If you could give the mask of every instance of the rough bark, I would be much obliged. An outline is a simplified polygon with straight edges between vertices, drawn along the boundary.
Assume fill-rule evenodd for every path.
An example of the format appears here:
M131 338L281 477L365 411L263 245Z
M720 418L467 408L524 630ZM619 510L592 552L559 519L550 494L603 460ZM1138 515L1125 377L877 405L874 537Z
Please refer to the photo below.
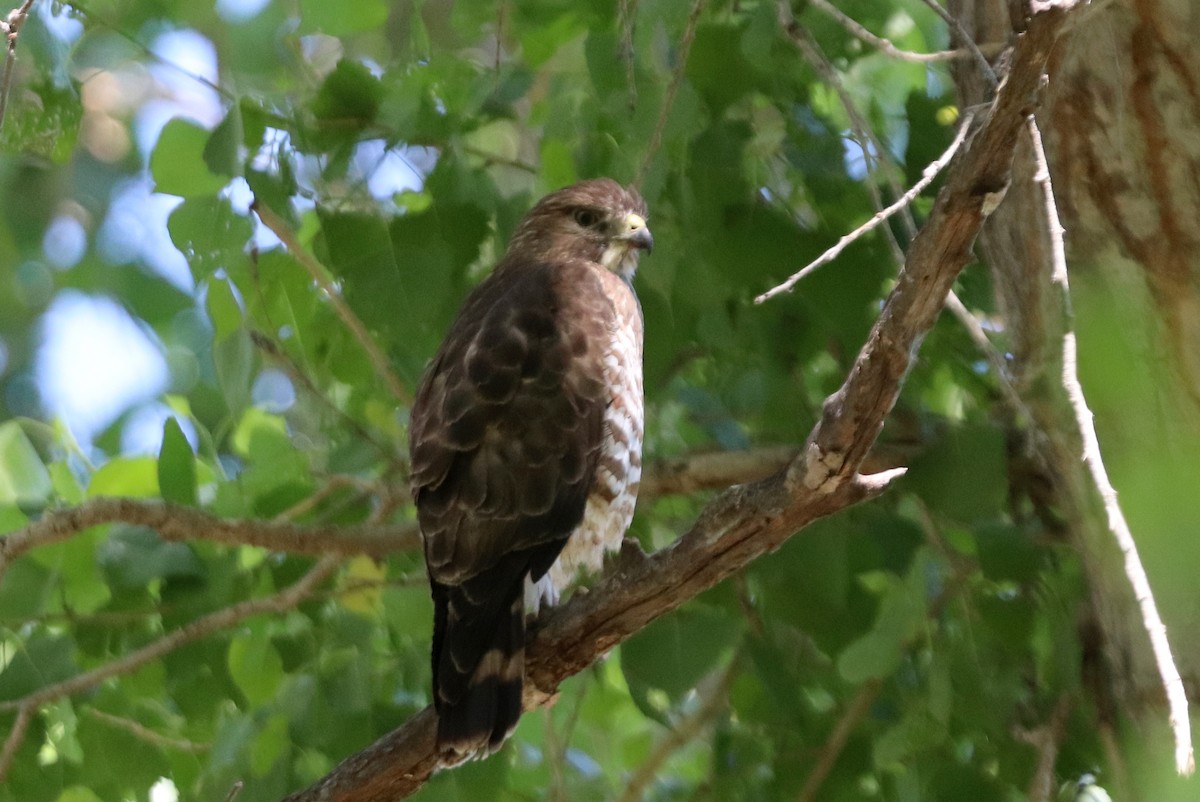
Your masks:
M1187 0L1118 0L1082 10L1050 60L1048 96L1036 116L1046 144L1057 202L1067 233L1068 256L1081 336L1115 322L1081 299L1101 294L1115 300L1103 312L1116 314L1117 337L1143 358L1129 368L1141 392L1121 406L1093 404L1107 455L1183 452L1200 428L1200 234L1192 223L1200 214L1200 64L1190 55L1200 29L1200 10ZM1088 480L1073 415L1061 382L1061 342L1070 321L1050 288L1051 256L1030 142L1023 136L1014 166L1014 179L1005 201L981 232L979 247L990 269L1008 333L1013 382L1035 419L1021 458L1032 488L1081 555L1089 585L1092 618L1080 625L1085 642L1098 632L1103 661L1095 675L1105 677L1096 700L1105 719L1116 705L1128 713L1157 715L1162 689L1141 618L1097 494ZM1160 591L1174 585L1150 559L1147 565L1170 631L1180 672L1191 689L1200 677L1200 642L1187 634L1200 619L1200 608ZM1023 24L1005 0L952 0L948 6L979 43L1007 42ZM969 62L954 68L961 101L967 106L985 99L990 87Z

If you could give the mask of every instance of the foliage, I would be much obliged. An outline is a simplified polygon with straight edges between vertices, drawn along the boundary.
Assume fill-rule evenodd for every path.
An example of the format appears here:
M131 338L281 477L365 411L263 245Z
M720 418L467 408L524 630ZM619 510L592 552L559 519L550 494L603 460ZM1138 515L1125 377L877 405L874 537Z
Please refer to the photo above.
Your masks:
M542 193L589 175L641 181L657 246L636 280L647 325L648 458L804 441L827 395L841 382L898 270L882 237L865 238L786 297L756 307L751 301L873 214L871 188L892 199L892 183L865 169L844 108L778 26L774 2L709 3L687 48L688 7L664 0L620 4L585 2L277 3L210 3L40 3L23 34L0 165L0 523L11 532L51 509L101 495L158 498L232 517L339 523L411 521L403 460L407 407L328 298L331 287L369 331L402 388L411 390L465 292L494 261L521 215ZM1105 766L1078 628L1084 594L1077 560L1015 474L994 377L962 328L944 318L925 343L883 441L913 455L909 477L888 497L815 524L749 570L653 625L565 686L552 710L528 714L500 756L437 775L418 799L612 799L669 731L727 686L728 701L660 766L645 799L796 799L855 700L867 701L821 787L819 799L1015 799L1025 792L1038 755L1016 732L1044 724L1064 697L1071 703L1057 776L1065 782ZM309 783L428 703L431 610L419 554L399 551L381 562L348 558L328 582L283 613L251 616L37 710L0 790L0 801L145 800L162 777L186 800L221 799L241 779L239 802L274 800ZM113 662L212 613L292 587L313 565L312 557L204 541L167 542L148 529L109 523L13 561L0 584L0 703ZM145 454L121 445L140 410L131 407L85 443L51 415L35 372L39 319L64 292L111 298L136 321L166 362L161 443ZM951 140L954 109L946 68L899 62L866 47L811 8L802 17L888 150L883 167L910 181ZM845 12L909 50L938 50L947 40L941 22L921 2L843 3ZM155 223L129 219L128 191L143 182L176 199L165 228L190 270L182 280L139 243ZM668 544L701 509L704 494L646 499L633 530L647 548ZM251 197L275 211L326 272L315 278L248 210ZM958 292L971 309L993 312L986 273L969 269ZM212 46L220 74L195 75L181 32ZM64 224L85 234L74 261L52 258ZM69 47L46 26L51 12L83 25ZM0 715L6 732L17 718L11 704Z

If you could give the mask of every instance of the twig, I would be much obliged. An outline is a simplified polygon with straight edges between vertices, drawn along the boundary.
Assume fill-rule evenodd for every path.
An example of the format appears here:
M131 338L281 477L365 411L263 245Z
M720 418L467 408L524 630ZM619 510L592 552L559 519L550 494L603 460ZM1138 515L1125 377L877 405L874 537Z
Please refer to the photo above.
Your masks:
M862 152L865 167L871 179L863 182L872 201L873 207L878 214L884 207L882 196L874 178L878 166L894 196L901 196L904 191L897 178L895 165L888 166L888 151L869 123L856 106L834 66L825 55L818 42L793 18L788 0L780 0L776 9L779 22L793 43L826 84L833 89L849 120L852 137ZM898 267L904 264L904 251L892 230L888 227L884 232L886 241ZM915 222L905 205L901 220L910 239L916 234Z
M316 384L300 365L273 336L256 329L251 329L249 333L251 341L262 354L281 368L288 376L291 381L305 391L379 453L381 457L391 465L400 466L405 463L406 458L378 440L365 426L339 406L323 391ZM255 271L255 280L257 285L257 271Z
M797 798L798 802L813 802L816 798L821 786L838 759L854 729L869 711L883 686L882 679L874 678L864 683L835 726L833 731L821 750L816 764L806 780Z
M37 708L33 703L23 702L17 708L17 714L12 727L0 751L0 782L5 777L19 747L23 740Z
M842 388L825 402L823 416L796 460L784 471L762 481L730 488L707 505L692 528L667 547L647 556L625 549L617 570L606 575L589 593L577 595L539 620L526 643L526 711L545 705L565 678L577 673L638 630L778 547L808 524L865 499L880 496L904 470L864 476L859 471L898 395L901 383L920 342L932 326L957 275L970 259L970 249L995 193L1009 183L1013 154L1052 48L1062 27L1080 0L1039 1L1015 45L1009 73L987 117L961 159L954 163L926 224L910 248L908 262ZM352 755L314 785L287 798L291 802L393 802L417 791L441 764L436 749L436 713L431 705L362 751Z
M177 738L161 734L132 719L114 715L93 707L88 707L83 710L88 715L113 727L124 730L140 740L162 749L169 749L198 754L205 753L212 748L211 744L192 741L184 738Z
M975 58L974 52L966 48L926 53L917 52L900 49L889 39L875 34L826 0L809 0L809 5L828 15L850 34L887 55L905 61L917 63L926 63ZM993 47L987 49L998 51L998 47Z
M717 676L708 688L701 691L701 703L695 710L675 724L664 738L657 743L646 759L635 770L618 802L637 802L642 799L647 788L659 775L661 768L674 753L698 736L726 705L729 690L736 675L739 661L735 657L726 669Z
M951 14L936 0L923 0L923 2L945 21L951 30L961 41L977 62L981 73L994 91L998 85L998 79L996 73L978 45L956 17Z
M635 57L633 41L634 24L636 15L638 0L620 0L618 7L618 26L621 34L620 47L620 56L624 66L628 109L631 114L636 110L637 100L637 88L635 78Z
M896 201L873 216L865 223L842 237L821 255L781 284L755 297L755 303L762 303L774 296L790 291L800 280L834 259L850 244L871 231L897 212L908 205L928 187L936 177L949 163L964 141L974 119L973 115L968 113L963 120L956 135L948 148L933 162L926 167L918 181Z
M5 36L7 43L7 47L2 77L0 77L0 129L3 126L16 58L16 47L21 28L27 19L35 0L24 0L21 6L9 12L5 20L0 23L0 30Z
M17 711L17 720L0 753L0 781L2 781L23 738L33 711L54 700L70 696L92 688L109 678L129 673L161 657L182 646L234 625L249 617L265 613L281 613L291 609L311 593L315 587L331 575L341 562L341 556L329 555L322 558L295 584L271 596L245 601L204 616L118 659L60 682L46 686L18 700L0 703L0 712Z
M1063 338L1063 384L1075 415L1083 446L1083 458L1103 502L1109 527L1124 558L1124 568L1140 609L1167 699L1170 724L1175 742L1175 765L1178 773L1185 776L1194 773L1195 765L1186 692L1171 651L1170 644L1134 539L1107 473L1090 409L1077 374L1077 344L1072 324L1074 317L1070 297L1062 224L1058 215L1044 147L1036 122L1031 118L1028 123L1036 167L1035 182L1041 186L1044 195L1045 213L1051 239L1052 283L1057 290L1068 326Z
M953 290L947 297L946 308L960 323L978 350L983 354L996 378L997 385L1005 403L1024 425L1031 422L1035 419L1009 378L1008 369L1003 357L988 337L976 316L970 311Z
M1056 704L1049 721L1043 725L1031 730L1019 729L1015 732L1016 737L1034 747L1038 754L1038 760L1026 796L1027 802L1052 802L1055 789L1055 769L1059 751L1071 706L1070 697L1064 693Z
M97 525L120 522L154 529L163 539L173 541L206 540L232 545L254 545L278 551L318 555L346 556L360 554L381 557L394 552L417 549L419 541L415 524L403 524L303 525L287 522L240 519L223 519L201 510L174 503L123 498L95 497L74 507L51 512L0 539L0 577L13 559L31 549L63 541L84 530Z
M685 71L690 51L695 35L704 0L694 0L676 56L677 62L660 108L657 120L635 180L635 186L640 186L648 173L650 166L660 147L666 123L673 105L675 97Z
M411 403L410 395L393 371L385 355L362 322L345 301L328 276L325 268L311 255L285 221L256 196L250 206L265 226L277 236L296 260L302 265L328 298L339 318L363 348L378 375L383 378L394 398L403 405Z

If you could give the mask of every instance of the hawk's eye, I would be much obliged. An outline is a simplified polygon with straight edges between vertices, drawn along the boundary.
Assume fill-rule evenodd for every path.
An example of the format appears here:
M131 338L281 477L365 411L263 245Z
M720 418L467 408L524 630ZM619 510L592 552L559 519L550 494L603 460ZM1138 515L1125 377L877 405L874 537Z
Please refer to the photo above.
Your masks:
M574 221L580 226L584 228L591 228L597 225L600 221L600 215L594 210L586 208L575 209L573 215Z

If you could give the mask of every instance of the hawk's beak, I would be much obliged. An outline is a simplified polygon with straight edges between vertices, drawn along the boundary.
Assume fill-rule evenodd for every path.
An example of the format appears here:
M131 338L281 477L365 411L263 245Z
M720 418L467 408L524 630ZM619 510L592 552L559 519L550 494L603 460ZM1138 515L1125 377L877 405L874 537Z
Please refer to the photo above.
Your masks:
M621 233L616 238L628 242L631 246L651 252L654 244L653 237L643 217L635 213L628 213L621 223Z

